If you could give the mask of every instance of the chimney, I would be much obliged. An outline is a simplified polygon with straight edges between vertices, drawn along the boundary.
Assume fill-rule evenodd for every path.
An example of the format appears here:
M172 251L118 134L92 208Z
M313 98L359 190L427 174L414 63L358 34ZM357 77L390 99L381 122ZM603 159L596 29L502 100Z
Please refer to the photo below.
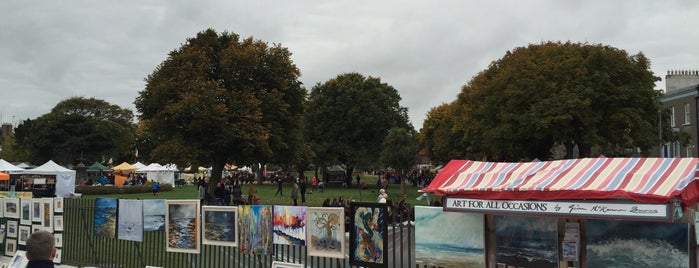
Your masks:
M697 85L699 84L699 70L670 70L665 77L666 87L666 94L686 87Z

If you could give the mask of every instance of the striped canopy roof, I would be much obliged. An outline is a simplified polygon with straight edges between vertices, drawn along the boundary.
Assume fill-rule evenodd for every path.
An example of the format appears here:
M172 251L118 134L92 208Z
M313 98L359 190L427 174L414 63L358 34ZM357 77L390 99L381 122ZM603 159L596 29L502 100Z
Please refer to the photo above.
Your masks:
M607 158L601 157L550 161L510 163L500 162L487 162L464 160L452 160L439 172L430 185L421 191L453 196L485 199L538 200L571 200L627 198L640 202L651 203L666 203L673 197L679 196L684 204L695 203L699 196L699 188L695 182L698 158Z

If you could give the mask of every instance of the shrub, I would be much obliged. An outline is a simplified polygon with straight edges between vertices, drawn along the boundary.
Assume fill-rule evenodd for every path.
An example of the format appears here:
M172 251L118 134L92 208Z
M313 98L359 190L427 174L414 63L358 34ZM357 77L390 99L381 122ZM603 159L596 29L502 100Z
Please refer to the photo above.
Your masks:
M84 195L93 195L116 194L124 194L143 193L152 192L152 184L145 184L147 185L121 186L76 186L75 192L80 193ZM172 191L174 187L170 184L161 184L161 192L166 191Z

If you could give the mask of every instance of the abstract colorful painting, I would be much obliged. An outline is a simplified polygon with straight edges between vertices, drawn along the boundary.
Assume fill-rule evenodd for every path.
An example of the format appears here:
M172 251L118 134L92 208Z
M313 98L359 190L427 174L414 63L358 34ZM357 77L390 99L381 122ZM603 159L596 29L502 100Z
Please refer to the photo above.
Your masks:
M144 231L164 231L165 229L166 199L147 199L143 201L144 228Z
M494 217L495 224L496 244L496 264L516 267L549 268L558 267L557 226L557 219L553 218L537 217L511 216L498 216Z
M200 253L200 245L201 229L199 216L200 200L166 200L166 251L171 252L196 253Z
M273 241L276 244L291 245L306 246L306 206L274 206L273 227Z
M309 207L307 210L307 250L309 256L327 257L345 259L345 226L344 208L338 207Z
M472 213L452 212L443 211L442 207L415 206L415 253L416 263L427 266L457 267L476 268L485 267L485 249L484 218L483 214Z
M142 200L137 200L119 199L118 206L118 213L117 238L121 240L125 240L143 242L143 207Z
M115 238L116 233L117 217L117 211L118 199L112 198L95 198L95 205L94 222L93 231L94 235L98 236L102 236L110 238ZM44 207L45 203L42 203L42 211L44 211ZM47 217L44 214L43 217ZM50 216L47 218L51 218Z
M273 253L272 217L273 213L273 207L268 205L244 205L239 207L239 231L240 237L238 242L242 254L246 254L250 253L264 255L269 255Z
M350 249L349 251L350 265L354 265L368 267L387 267L387 250L386 252L388 230L387 221L387 205L383 203L353 202L350 206Z
M687 223L648 222L635 221L588 220L586 230L587 237L586 256L588 267L657 267L678 268L690 267L689 248L689 227Z
M32 205L31 203L32 199L30 198L20 198L20 224L27 225L31 225L32 219Z
M203 244L226 246L237 246L238 229L237 226L238 208L233 206L202 206L203 220L204 235L202 240Z

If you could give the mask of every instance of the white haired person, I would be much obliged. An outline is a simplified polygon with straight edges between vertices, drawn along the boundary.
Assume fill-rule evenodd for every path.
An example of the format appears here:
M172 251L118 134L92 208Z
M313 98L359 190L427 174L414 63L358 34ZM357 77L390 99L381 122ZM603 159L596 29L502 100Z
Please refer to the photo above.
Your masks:
M44 231L38 231L31 234L26 241L26 256L29 261L26 268L39 268L54 267L53 259L54 259L56 252L54 236L50 232Z
M383 188L379 190L379 194L377 200L378 203L385 203L387 202L387 198L388 196L385 190Z

